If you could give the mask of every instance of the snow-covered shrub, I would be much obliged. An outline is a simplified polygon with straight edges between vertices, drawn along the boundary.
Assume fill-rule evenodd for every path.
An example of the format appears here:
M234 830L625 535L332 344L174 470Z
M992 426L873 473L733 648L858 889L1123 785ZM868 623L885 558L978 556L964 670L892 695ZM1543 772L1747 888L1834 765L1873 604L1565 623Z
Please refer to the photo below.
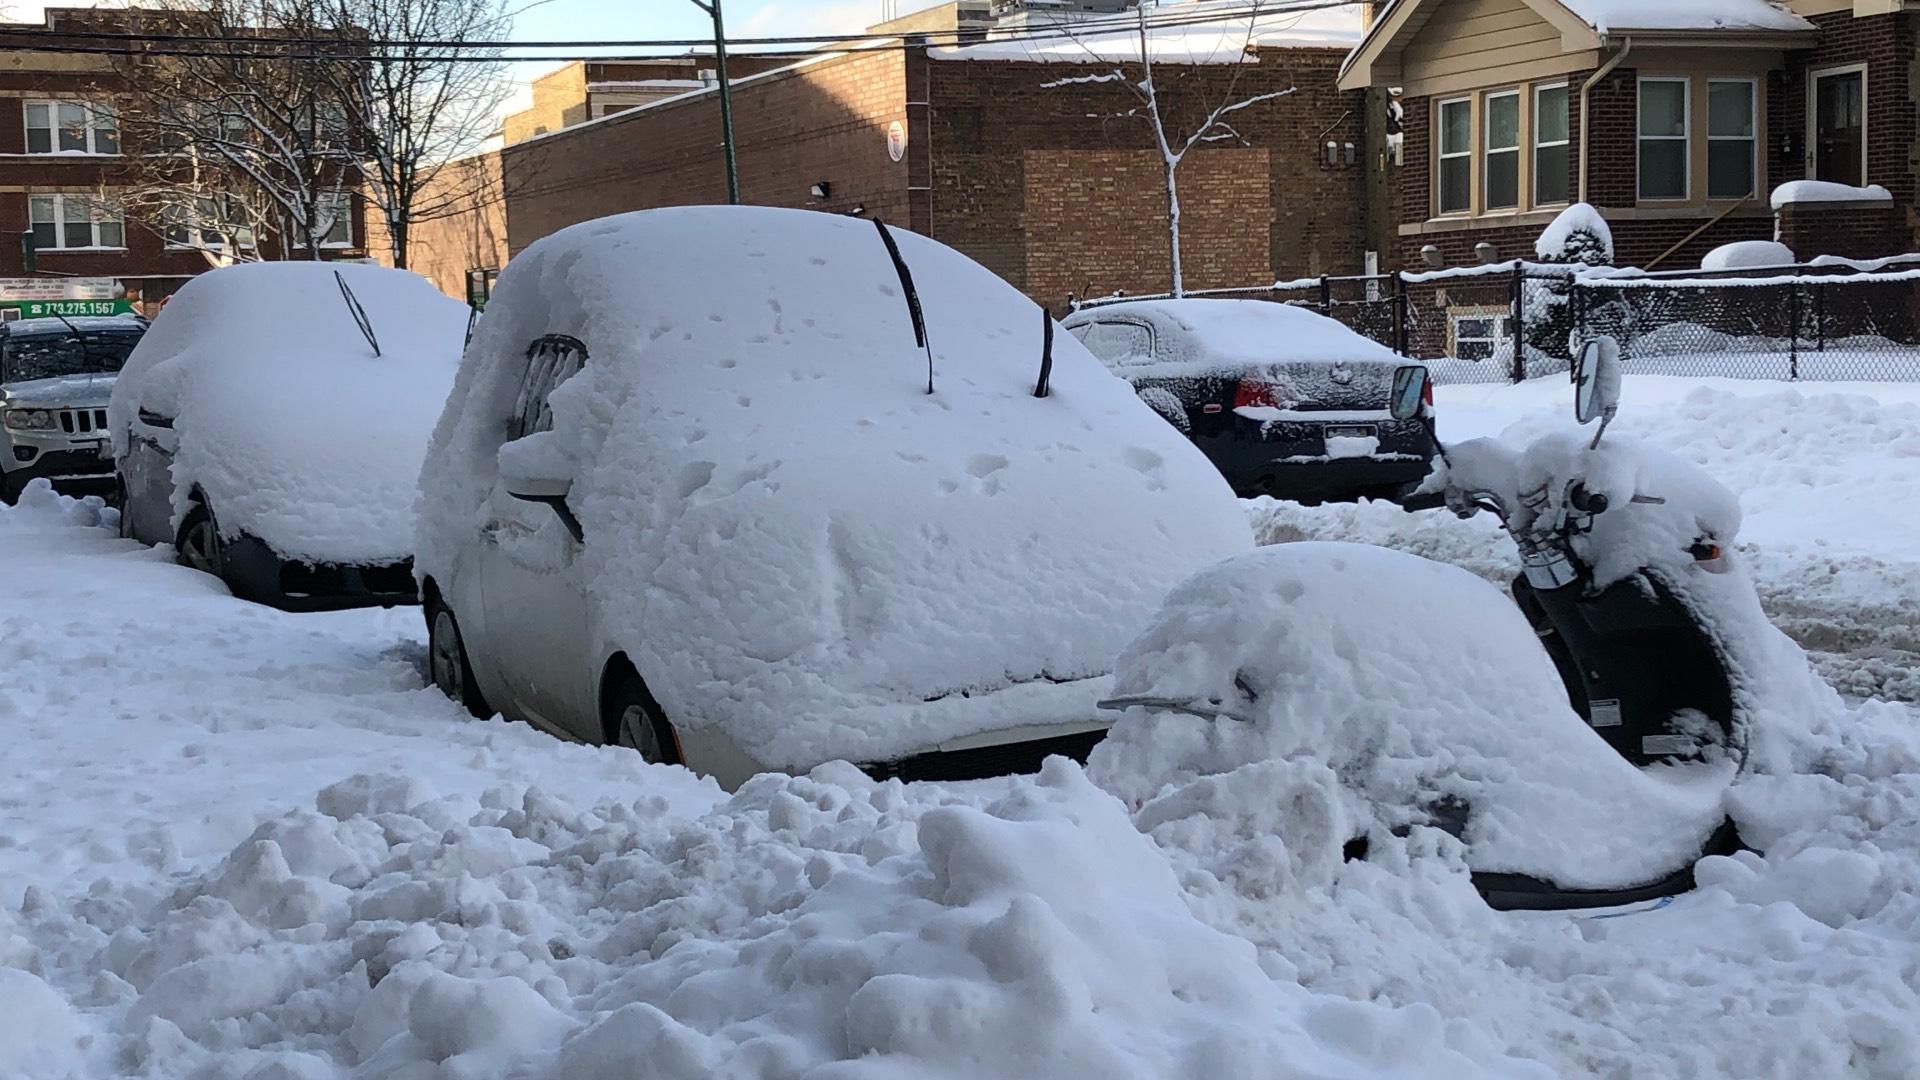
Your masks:
M1570 339L1574 329L1574 315L1570 301L1572 276L1580 268L1612 265L1613 247L1610 229L1598 211L1586 203L1576 203L1560 213L1538 237L1534 252L1541 263L1573 267L1566 275L1526 282L1523 290L1522 340L1528 348L1554 358L1569 358L1579 345Z

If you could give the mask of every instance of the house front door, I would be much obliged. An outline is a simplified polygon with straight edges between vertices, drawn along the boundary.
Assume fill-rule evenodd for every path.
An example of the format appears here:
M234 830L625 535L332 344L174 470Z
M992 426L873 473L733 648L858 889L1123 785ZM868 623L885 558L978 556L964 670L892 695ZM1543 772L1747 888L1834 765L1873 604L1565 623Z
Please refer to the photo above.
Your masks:
M1864 74L1858 70L1814 76L1813 178L1820 180L1858 186L1865 184L1864 165L1865 149Z

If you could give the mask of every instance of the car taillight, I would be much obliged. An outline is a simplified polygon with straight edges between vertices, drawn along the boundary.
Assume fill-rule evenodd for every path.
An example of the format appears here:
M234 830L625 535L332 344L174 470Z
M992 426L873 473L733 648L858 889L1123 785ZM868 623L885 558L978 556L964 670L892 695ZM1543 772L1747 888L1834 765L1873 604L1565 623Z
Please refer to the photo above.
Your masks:
M1276 392L1278 388L1273 383L1252 379L1243 379L1237 384L1234 408L1257 407L1280 408L1281 404Z

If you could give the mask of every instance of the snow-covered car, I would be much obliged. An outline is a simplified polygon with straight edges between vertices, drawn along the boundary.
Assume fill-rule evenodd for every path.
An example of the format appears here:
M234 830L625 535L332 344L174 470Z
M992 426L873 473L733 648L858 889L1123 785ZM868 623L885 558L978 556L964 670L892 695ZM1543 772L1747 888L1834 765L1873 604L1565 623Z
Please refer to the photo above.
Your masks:
M117 374L148 325L137 317L35 317L0 323L0 501L12 504L30 481L45 477L59 490L75 493L113 489L113 462L100 452L107 436L106 407Z
M1252 545L1246 518L1217 472L1040 308L977 263L930 239L857 218L772 208L678 207L583 222L536 242L506 266L467 353L423 469L418 560L434 682L481 715L497 710L581 741L628 744L653 761L678 761L733 786L754 773L850 759L877 775L930 778L1026 771L1051 752L1083 755L1108 726L1096 707L1115 655L1184 575Z
M469 310L416 274L369 265L284 262L234 265L199 275L174 295L127 361L112 394L107 416L122 496L121 532L145 543L174 545L183 563L219 577L240 597L293 611L411 603L417 597L411 566L415 484L426 445L458 366Z
M1063 319L1063 326L1135 388L1145 403L1199 446L1241 496L1269 495L1306 502L1363 497L1398 498L1425 476L1434 453L1428 418L1394 419L1388 405L1394 373L1409 360L1331 319L1299 307L1257 300L1185 298L1102 303L1082 308Z

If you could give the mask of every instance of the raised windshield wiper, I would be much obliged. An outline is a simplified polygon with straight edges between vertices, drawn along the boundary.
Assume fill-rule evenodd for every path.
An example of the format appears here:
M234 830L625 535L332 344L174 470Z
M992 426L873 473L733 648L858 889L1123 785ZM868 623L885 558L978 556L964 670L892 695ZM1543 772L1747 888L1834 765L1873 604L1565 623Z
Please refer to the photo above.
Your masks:
M87 369L85 373L91 378L97 374L96 367L90 347L84 335L67 318L50 307L49 314L63 323L69 334L79 346L83 363Z

